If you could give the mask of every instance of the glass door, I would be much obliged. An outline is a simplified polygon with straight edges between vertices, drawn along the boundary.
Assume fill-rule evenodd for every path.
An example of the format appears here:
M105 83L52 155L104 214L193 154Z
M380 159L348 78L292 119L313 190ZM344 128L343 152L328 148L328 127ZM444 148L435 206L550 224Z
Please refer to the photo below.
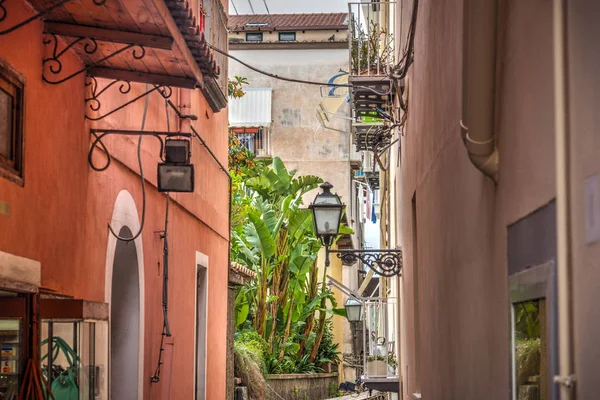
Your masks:
M26 307L25 298L21 297L14 293L0 291L0 399L5 400L17 400L24 364L23 362L25 354L26 337L23 331L23 322L26 316Z

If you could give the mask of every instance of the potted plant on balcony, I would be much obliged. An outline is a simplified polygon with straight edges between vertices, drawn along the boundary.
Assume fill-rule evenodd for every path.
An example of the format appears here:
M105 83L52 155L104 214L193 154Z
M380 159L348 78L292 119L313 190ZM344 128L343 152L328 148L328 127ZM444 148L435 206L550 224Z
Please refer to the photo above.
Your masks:
M376 355L368 356L367 359L366 375L374 377L381 376L387 376L388 373L395 374L397 363L396 357L393 353L388 355L387 360L386 357L381 355Z

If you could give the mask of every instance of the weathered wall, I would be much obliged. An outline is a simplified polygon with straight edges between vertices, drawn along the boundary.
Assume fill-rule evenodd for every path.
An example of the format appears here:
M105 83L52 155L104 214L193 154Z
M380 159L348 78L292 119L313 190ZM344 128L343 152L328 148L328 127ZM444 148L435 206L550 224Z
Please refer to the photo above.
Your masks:
M268 390L267 400L280 400L321 399L326 399L330 397L329 392L330 385L334 385L337 390L338 384L338 380L337 373L320 373L318 374L292 374L270 375L267 380L267 384L272 388Z
M420 2L415 45L415 60L408 78L409 108L396 187L399 202L397 230L404 252L405 267L402 280L404 331L402 371L404 382L404 398L409 400L414 392L421 392L426 399L506 399L509 392L509 355L506 240L506 227L550 201L554 196L554 162L551 22L550 7L548 1L511 2L503 3L500 12L496 109L496 128L501 160L499 184L495 185L470 163L461 139L459 120L461 114L462 0ZM415 197L417 242L415 251L412 202Z
M136 153L137 138L109 137L105 142L114 159L106 172L93 172L87 164L87 153L90 145L89 124L84 118L84 77L80 76L58 86L42 83L41 65L44 53L41 22L36 21L0 39L0 56L27 77L25 93L25 183L23 188L0 178L0 200L10 203L10 216L0 216L0 250L41 262L41 285L64 294L95 301L105 301L105 271L108 233L107 224L110 220L117 195L123 189L132 193L141 216L142 200ZM174 195L169 212L170 274L170 322L173 335L159 384L150 384L148 377L154 373L158 357L162 326L161 292L162 282L162 241L157 231L164 229L165 197L156 190L156 164L158 160L158 147L154 139L145 139L142 150L147 192L145 223L143 235L145 298L144 398L164 398L165 393L174 398L193 398L194 384L195 302L196 250L209 256L208 277L208 317L207 398L225 398L226 302L222 300L227 290L228 232L228 200L227 179L197 140L193 142L192 151L196 174L196 193ZM226 111L214 115L196 90L192 95L192 112L200 116L195 126L223 163L227 160ZM97 126L127 129L140 129L144 100L100 122ZM151 98L145 130L167 130L164 100L154 93ZM25 4L12 3L6 24L27 18L31 10ZM107 108L127 100L144 89L144 85L136 85L128 96L117 95L102 104ZM67 55L68 61L62 68L74 70L81 67L75 57ZM171 114L171 129L175 129L177 119ZM103 156L97 151L95 157L101 165ZM178 90L171 99L178 105Z
M349 159L350 143L349 134L322 128L316 115L317 107L323 100L319 86L313 86L277 80L254 72L233 61L230 65L230 76L242 76L248 78L251 87L260 88L273 88L272 106L271 155L280 157L289 169L298 169L298 174L312 174L320 176L334 185L334 190L348 203L350 179ZM348 66L348 50L264 50L256 51L231 51L233 55L256 67L281 76L321 82L326 82ZM335 127L339 129L347 129L347 121L331 117ZM343 104L338 113L347 116L348 108ZM305 196L305 200L313 200L315 193Z

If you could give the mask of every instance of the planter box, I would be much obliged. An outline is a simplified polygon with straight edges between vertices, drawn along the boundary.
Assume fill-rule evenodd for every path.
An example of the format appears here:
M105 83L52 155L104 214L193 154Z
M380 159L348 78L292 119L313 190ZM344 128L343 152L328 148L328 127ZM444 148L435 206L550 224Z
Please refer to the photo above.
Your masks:
M304 399L313 400L325 399L329 398L329 388L332 383L337 389L338 385L338 373L318 373L316 374L285 374L269 375L267 379L267 383L273 390L267 388L267 400L281 400L282 397L285 400L300 400Z
M370 377L382 376L383 377L387 376L387 364L385 361L379 360L376 360L372 361L367 361L366 375Z

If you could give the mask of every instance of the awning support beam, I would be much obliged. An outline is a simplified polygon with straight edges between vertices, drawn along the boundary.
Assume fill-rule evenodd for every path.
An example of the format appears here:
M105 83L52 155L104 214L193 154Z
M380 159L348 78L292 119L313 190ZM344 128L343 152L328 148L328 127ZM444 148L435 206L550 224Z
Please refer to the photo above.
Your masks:
M46 21L44 27L44 32L50 34L69 37L88 38L96 40L125 44L143 46L147 48L154 48L158 49L171 50L173 43L173 39L169 37L133 32L122 31L89 26L58 22Z

